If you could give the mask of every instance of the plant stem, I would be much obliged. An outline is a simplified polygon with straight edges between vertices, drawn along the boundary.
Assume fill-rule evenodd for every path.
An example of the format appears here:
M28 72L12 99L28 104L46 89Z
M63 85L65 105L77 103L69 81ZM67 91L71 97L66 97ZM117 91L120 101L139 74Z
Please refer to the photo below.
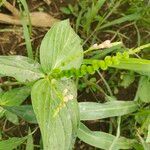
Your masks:
M130 49L129 52L129 54L133 54L138 53L142 50L146 48L150 47L150 43L143 45L134 49Z
M114 149L114 145L115 145L120 135L120 128L121 120L121 116L119 116L118 119L118 124L116 137L113 141L110 147L109 146L109 150L113 150Z
M104 78L102 74L98 71L97 71L99 75L103 81L111 97L113 97L113 94L108 83L107 82Z

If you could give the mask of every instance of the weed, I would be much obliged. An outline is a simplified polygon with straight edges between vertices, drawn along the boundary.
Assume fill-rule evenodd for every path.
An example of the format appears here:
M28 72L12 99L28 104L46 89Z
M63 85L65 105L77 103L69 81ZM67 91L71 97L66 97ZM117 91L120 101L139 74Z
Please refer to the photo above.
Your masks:
M149 86L150 66L150 61L142 58L132 58L135 54L145 48L149 48L150 44L145 45L134 49L129 49L122 52L117 52L114 56L106 55L103 60L95 59L91 58L83 59L84 54L80 38L73 30L69 24L68 19L55 24L48 32L45 36L41 44L40 51L40 64L30 58L19 56L0 56L0 74L3 76L9 76L16 79L21 84L25 84L32 88L31 91L32 106L21 106L9 105L8 101L8 97L0 101L1 109L22 117L25 120L34 123L38 123L41 131L43 143L43 148L46 150L56 149L57 150L68 150L72 148L77 137L87 143L96 147L108 150L116 149L130 149L134 148L138 150L143 147L148 150L149 144L149 128L147 125L143 128L146 130L144 137L141 137L139 129L135 127L137 130L137 134L141 142L140 144L136 137L130 139L122 136L122 119L124 115L135 115L138 111L146 108L146 103L149 103L148 90ZM141 77L138 90L134 101L119 101L114 98L111 90L106 80L105 80L100 72L102 70L109 70L109 68L115 68L129 70L141 75ZM77 103L77 86L75 83L76 80L88 74L94 74L96 70L102 79L110 95L105 94L107 101L109 98L109 101L104 103L86 102ZM116 136L100 131L91 131L82 123L79 121L86 120L94 120L108 118L117 116L117 125ZM0 141L0 149L10 149L15 148L27 139L27 147L30 142L33 144L30 130L29 135L22 138L12 138ZM100 48L108 48L108 44L105 43L105 47L102 47L103 44L97 44L89 48L86 52L86 54L95 51L99 51ZM109 48L114 46L113 44L109 43ZM20 97L22 95L18 93Z

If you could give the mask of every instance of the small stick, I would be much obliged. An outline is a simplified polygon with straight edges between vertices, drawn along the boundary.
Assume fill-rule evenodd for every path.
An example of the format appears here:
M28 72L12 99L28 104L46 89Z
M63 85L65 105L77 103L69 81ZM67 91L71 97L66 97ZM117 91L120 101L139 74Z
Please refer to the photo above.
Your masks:
M53 17L46 13L42 12L34 12L30 13L31 22L32 26L39 27L51 27L54 23L59 21L59 20ZM0 23L9 24L18 25L22 25L22 23L20 19L20 11L8 2L6 1L5 0L4 5L12 14L13 15L9 15L1 13L0 14ZM28 24L29 24L29 21L27 17L26 19Z
M20 21L14 17L6 14L0 13L0 23L8 24L12 24L19 25L20 23Z
M32 26L39 27L51 27L54 23L59 21L60 20L56 19L48 14L43 12L32 12L31 14L30 12L31 22ZM22 25L22 24L20 19L13 16L1 13L0 14L0 23L9 24L18 25Z

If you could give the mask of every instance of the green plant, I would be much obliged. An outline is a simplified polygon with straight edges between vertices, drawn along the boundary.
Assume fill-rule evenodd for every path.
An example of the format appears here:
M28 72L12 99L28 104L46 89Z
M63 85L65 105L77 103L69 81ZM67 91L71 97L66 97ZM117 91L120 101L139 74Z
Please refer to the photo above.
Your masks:
M84 39L84 43L83 44L88 47L90 45L107 38L109 35L109 39L118 41L123 41L125 44L130 46L130 42L131 42L131 46L136 45L140 46L141 44L149 42L147 37L149 36L149 16L150 12L149 6L150 8L149 1L147 0L113 0L92 0L94 1L86 0L80 0L73 5L69 4L68 6L60 8L61 12L62 12L73 21L75 25L74 26L75 31L81 35L82 39ZM137 42L133 42L133 40L131 40L133 35ZM134 31L135 33L131 32L130 34L130 30ZM147 32L147 34L144 33ZM143 29L144 26L144 31Z
M135 49L130 49L123 52L119 52L112 56L106 56L104 60L92 59L83 59L83 54L86 52L90 52L99 49L99 45L90 47L87 51L83 52L80 39L69 25L69 21L65 20L57 23L51 28L45 36L41 44L40 51L40 64L34 60L21 56L0 56L0 74L4 76L9 76L16 79L21 84L26 84L32 86L31 94L32 106L12 106L1 104L1 107L19 116L32 123L38 123L41 131L44 150L67 150L72 149L77 136L83 141L96 147L108 150L129 149L136 147L137 150L142 149L142 145L135 139L128 139L121 136L121 116L129 114L138 110L139 109L139 105L137 101L122 101L112 100L103 104L91 102L87 103L77 103L77 85L75 84L75 80L87 74L93 74L99 69L105 70L109 67L130 70L138 73L144 76L150 76L150 61L148 60L136 58L130 58L129 56L134 54L139 51L150 46L150 44L145 45ZM80 120L91 120L107 118L118 116L116 136L107 133L95 131L91 131L80 122ZM3 149L8 141L0 141L0 149ZM148 147L148 141L150 140L145 141L141 138L145 147ZM143 98L148 102L147 99Z

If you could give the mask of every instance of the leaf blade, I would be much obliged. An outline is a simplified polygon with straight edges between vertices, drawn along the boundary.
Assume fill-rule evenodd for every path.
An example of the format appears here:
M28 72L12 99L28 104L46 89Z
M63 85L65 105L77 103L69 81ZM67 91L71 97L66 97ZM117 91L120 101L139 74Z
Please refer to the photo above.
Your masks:
M80 116L81 120L90 120L101 119L110 117L119 116L125 115L133 112L137 110L138 109L138 105L135 102L131 101L111 101L113 102L108 102L103 104L99 103L89 102L81 102L79 103L80 111Z
M21 104L30 94L31 88L27 86L23 86L25 87L16 88L8 91L2 94L2 95L0 99L0 105L3 106L17 106ZM2 117L5 112L5 111L1 106L0 108L0 117Z
M121 69L130 70L134 71L143 75L150 76L150 60L140 59L134 58L130 58L126 60L124 60L122 59L118 65L111 65L111 67Z
M68 109L69 105L66 106L68 107L63 107L60 111L57 116L54 117L54 110L59 106L60 102L60 100L58 96L53 89L52 85L50 84L48 80L44 79L40 80L34 85L31 93L33 108L35 112L37 120L39 124L41 131L44 145L44 149L54 149L59 150L61 146L61 150L66 150L70 148L74 139L73 139L76 133L75 132L77 131L73 130L74 124L77 126L79 120L72 119L72 117L69 112L71 111ZM64 82L58 81L56 85L58 91L63 92L59 90L61 89L62 91L62 86L67 88L67 86ZM68 102L72 105L75 105L77 113L78 111L77 103L75 100ZM71 91L76 93L76 89L73 89L73 91ZM70 89L71 85L68 81L69 87ZM76 112L73 114L78 116L78 114L75 114ZM37 94L37 88L39 92Z
M33 138L32 135L30 128L29 128L27 141L26 146L26 150L34 150Z
M40 68L40 65L36 62L33 60L23 56L0 56L0 74L4 76L8 76L13 77L17 80L21 82L32 81L36 80L42 77L44 77L44 76Z
M3 108L10 112L15 114L26 121L30 123L37 124L37 122L35 114L33 110L33 109L32 105L23 105L21 106L2 106Z
M112 143L115 138L116 137L112 135L104 132L96 131L92 131L87 128L84 124L80 123L80 126L78 132L78 138L79 138L86 143L87 143L98 148L99 148L103 149L108 150ZM124 149L128 149L132 148L133 144L134 142L135 144L135 140L132 140L121 137L122 138L119 138L115 146L114 145L115 149L115 150Z
M0 141L0 150L5 150L3 149L8 150L13 150L14 149L21 144L28 138L26 137L20 138L14 137L7 140L4 140Z
M79 37L78 36L73 30L69 24L69 22L68 20L64 20L55 24L48 32L45 36L41 44L40 51L40 59L43 70L47 73L56 68L59 68L64 70L67 69L76 68L80 67L83 57L83 51L82 47L80 43L81 42Z

